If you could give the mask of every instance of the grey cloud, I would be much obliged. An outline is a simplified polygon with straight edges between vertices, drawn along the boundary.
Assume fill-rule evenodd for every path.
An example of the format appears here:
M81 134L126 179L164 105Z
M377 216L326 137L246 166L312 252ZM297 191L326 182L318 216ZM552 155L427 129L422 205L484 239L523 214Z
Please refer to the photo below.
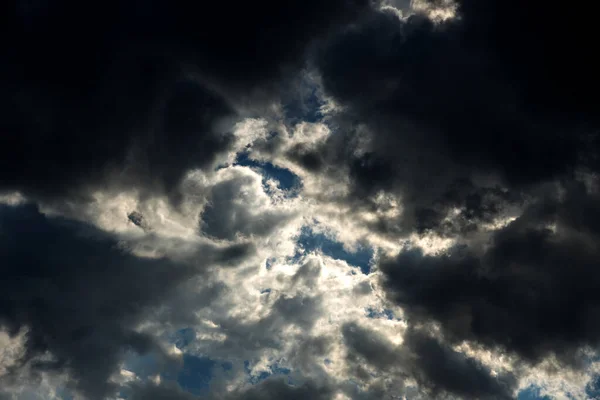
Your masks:
M399 361L398 356L393 346L383 338L375 332L370 331L354 323L349 323L342 326L342 332L346 346L352 351L349 354L350 358L358 355L362 357L369 363L381 369L388 369L393 366Z
M236 390L228 394L213 394L197 397L183 391L177 387L169 386L157 386L151 385L135 387L132 398L135 400L164 400L168 399L179 400L276 400L284 399L297 400L313 399L318 400L329 400L332 396L332 392L331 388L318 386L311 382L296 386L289 385L281 378L270 378L250 388Z
M313 337L309 338L305 338L299 342L295 348L290 352L291 356L297 364L300 372L305 373L309 373L313 376L318 375L320 371L322 376L326 376L326 373L321 366L323 358L331 349L332 343L332 339L328 337Z
M282 318L287 322L297 325L305 329L310 329L321 312L320 301L319 296L315 296L311 297L303 295L297 295L293 297L288 297L284 295L275 301L273 308L273 313L270 317L274 320Z
M598 236L598 195L590 193L581 185L567 188L562 195L542 200L528 208L521 216L504 228L494 232L489 244L456 247L441 255L425 255L417 250L403 252L396 259L382 261L381 267L390 296L407 310L413 323L433 319L441 323L448 338L455 341L470 340L491 348L497 348L517 354L531 362L536 363L553 354L566 363L576 365L580 359L579 349L589 346L597 348L599 331L598 319L599 301L595 287L600 283L596 266L600 259L595 243Z
M369 372L360 367L363 361L377 369L377 373L386 372L394 377L413 378L418 382L420 391L430 397L436 398L448 395L466 399L511 399L516 386L517 380L511 375L492 376L491 371L477 360L451 349L445 344L423 332L409 329L405 335L405 341L399 346L394 345L378 333L354 323L349 323L341 327L344 341L349 351L348 356L349 367L353 366L358 379L368 382L373 379ZM385 393L390 396L394 393Z
M316 282L319 277L321 273L321 268L319 259L315 258L311 258L299 267L297 271L294 275L291 280L292 285L295 285L301 282L309 288L313 288L316 284Z
M277 227L291 218L290 214L282 211L269 209L269 200L263 192L257 177L240 172L234 174L231 178L216 184L211 190L209 197L209 203L205 208L201 217L201 228L203 233L219 239L235 240L239 235L248 236L265 236L273 232Z
M228 246L221 251L215 253L215 257L213 259L215 263L225 266L237 266L250 255L254 253L256 249L254 244L250 242L241 243L235 244Z
M291 386L286 383L283 378L272 378L262 383L245 391L241 391L224 398L227 400L270 400L283 399L298 400L310 398L310 399L323 400L329 399L333 396L330 388L326 387L321 387L309 382L303 384L298 386Z
M433 396L441 392L447 392L462 398L485 399L514 399L513 394L517 387L517 378L511 374L492 375L490 370L484 366L477 360L451 349L437 340L419 333L409 331L407 335L405 345L411 348L417 358L412 373L422 387L430 389Z
M514 376L494 376L479 362L451 349L453 345L466 342L512 355L530 365L555 354L564 365L580 365L582 348L597 348L600 331L596 241L600 232L599 194L582 186L576 175L583 171L597 184L600 116L596 16L586 5L552 7L540 0L517 6L502 0L456 0L458 17L437 23L418 13L405 20L379 7L382 3L407 8L406 0L356 0L255 2L239 1L178 4L164 0L151 2L91 1L84 7L74 0L36 1L11 0L6 5L5 61L0 66L0 81L6 93L0 100L0 192L21 191L25 197L48 205L88 201L92 192L137 191L142 198L166 194L171 202L181 204L180 182L190 168L210 169L233 148L232 126L241 117L254 116L298 94L298 104L283 104L284 121L269 121L269 128L322 117L304 100L314 95L331 98L338 107L323 119L333 133L316 145L287 139L281 134L258 140L252 149L263 162L295 162L307 176L325 175L336 183L350 182L349 192L329 198L327 188L310 200L340 203L350 216L383 210L376 198L382 191L400 202L403 213L366 222L364 228L396 238L432 232L456 238L461 244L442 254L428 255L413 248L378 263L388 299L400 305L413 326L440 325L442 340L410 328L400 348L371 330L350 324L342 326L349 374L372 385L365 396L382 397L391 386L371 371L394 378L412 377L420 383L420 397L509 398L516 386ZM309 261L290 278L288 292L265 295L270 310L248 323L230 312L227 294L237 288L202 274L206 266L234 267L257 252L253 238L263 241L295 216L272 205L254 176L234 173L208 190L209 202L199 217L199 234L238 244L225 246L162 237L140 212L127 217L146 234L120 245L114 236L84 224L42 215L32 207L0 207L1 326L12 332L28 327L25 358L12 372L67 372L71 386L93 399L116 391L107 380L127 351L164 353L153 337L134 329L147 316L176 327L197 322L193 311L202 310L223 337L210 343L215 354L245 357L283 349L286 339L303 369L330 349L331 341L309 334L324 311L321 295L313 293L322 270ZM231 399L332 398L332 388L309 384L293 387L273 378L255 387L231 393ZM144 385L133 388L137 398L194 398L176 387ZM492 221L516 208L525 212L506 227L487 233ZM322 86L314 93L296 81L301 70L316 74ZM165 256L157 259L136 257L125 249L152 251ZM358 297L373 292L365 282L352 288ZM560 186L560 192L547 195L546 184ZM441 4L436 0L422 0L423 6ZM292 338L284 336L291 330L303 332Z
M215 343L215 350L224 351L228 354L234 354L238 357L253 357L259 351L266 349L281 349L284 343L290 340L305 340L306 336L323 312L319 297L302 294L290 295L281 294L273 303L267 315L254 322L242 322L228 315L214 315L213 321L221 326L227 337L223 343ZM305 334L295 338L285 336L285 327L296 326L302 329Z
M111 394L116 388L107 378L117 370L118 363L127 351L142 353L154 352L160 357L167 357L152 335L138 332L135 327L154 308L166 303L171 295L188 280L202 273L205 263L176 263L166 258L152 259L135 257L124 250L112 236L88 225L61 218L50 218L43 215L32 205L18 207L0 206L0 252L3 296L0 302L0 325L12 334L27 329L24 357L11 370L17 374L23 368L31 369L34 374L42 371L67 373L73 386L89 398L102 398ZM221 250L205 248L210 261L210 252L217 253ZM38 357L49 353L49 360Z
M179 290L174 293L167 303L164 303L153 312L152 318L158 321L167 321L174 326L184 328L192 326L198 322L195 313L205 309L214 305L214 302L227 295L227 288L225 284L218 281L214 281L203 275L188 281L180 286Z
M331 175L348 170L351 196L332 200L357 210L377 210L382 207L374 200L382 191L401 201L402 213L396 217L382 217L368 228L402 239L413 234L433 233L457 239L458 245L443 254L431 255L415 249L401 251L397 257L379 263L389 298L406 310L409 325L439 323L448 346L465 342L507 353L531 366L555 355L565 365L582 366L582 349L598 347L596 286L598 218L597 214L599 102L598 59L593 59L595 14L585 7L549 7L545 1L532 1L519 8L509 2L457 0L457 17L438 23L419 13L402 20L393 12L372 9L363 19L331 36L314 60L325 94L332 97L339 106L327 121L334 132L322 148L312 150L317 172ZM443 366L430 364L436 356L455 357L429 342L413 342L425 354L416 375L423 374L423 386L437 382L448 391L486 391L478 383L458 376L451 382L444 381ZM397 368L382 346L362 349L348 338L348 343L365 352L377 368ZM489 233L493 222L516 210L523 214L509 225ZM458 370L475 370L471 363L452 359ZM292 158L301 164L304 154L297 150ZM579 174L586 175L586 189ZM427 1L432 7L441 2Z

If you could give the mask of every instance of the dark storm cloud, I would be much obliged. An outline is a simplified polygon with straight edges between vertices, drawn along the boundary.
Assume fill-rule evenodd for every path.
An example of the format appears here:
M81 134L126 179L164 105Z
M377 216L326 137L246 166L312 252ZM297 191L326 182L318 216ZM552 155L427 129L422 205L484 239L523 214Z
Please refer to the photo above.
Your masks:
M317 162L307 163L323 173L342 166L350 172L352 198L339 200L377 208L369 199L382 190L399 196L404 211L398 219L380 221L373 229L404 234L431 231L454 235L469 245L458 246L441 255L425 255L419 250L406 250L393 260L382 260L380 267L390 297L405 309L411 324L441 323L445 339L457 344L466 341L514 354L534 365L552 353L571 366L579 361L578 350L599 345L598 296L600 255L595 247L600 229L597 205L598 195L579 184L577 171L598 172L598 131L600 127L599 60L594 56L596 15L585 7L554 7L541 0L518 5L504 1L458 0L456 18L436 23L421 14L402 20L390 11L371 11L361 21L337 33L314 59L325 91L341 106L329 123L335 129L326 147L303 157ZM466 397L480 389L481 380L445 379L454 374L434 372L436 357L451 354L427 341L407 341L407 346L418 346L422 355L419 370L431 382ZM475 234L486 224L515 208L525 208L525 213L510 225L493 233L489 243ZM370 348L363 356L374 365L385 368L396 364L386 347ZM564 193L548 195L546 183L559 181ZM458 208L458 215L448 218Z
M546 199L528 208L524 214L504 228L495 232L488 244L456 247L441 255L429 256L418 250L404 251L397 258L380 263L390 297L404 307L411 323L426 323L431 320L440 322L447 339L454 342L471 341L490 348L517 354L530 363L537 363L552 353L567 364L575 365L582 360L579 350L588 346L598 348L600 335L600 296L597 289L600 284L600 253L597 246L600 230L600 199L597 194L588 194L584 188L576 186L565 189L564 199Z
M414 378L418 383L421 390L425 392L431 397L437 397L443 394L451 394L463 399L512 399L512 393L516 387L516 379L512 376L492 376L491 371L476 360L451 349L446 345L423 333L411 329L405 335L405 342L398 348L376 332L366 329L352 322L341 327L344 341L349 350L348 357L349 365L357 364L360 371L363 360L380 371L390 371L397 376L406 376Z
M451 349L461 342L514 354L532 365L553 354L568 365L578 364L579 349L599 346L600 328L599 261L600 197L574 180L575 169L599 170L597 131L600 127L596 14L582 6L553 7L540 0L517 5L501 0L458 0L458 18L436 23L419 14L402 21L394 13L376 10L369 0L298 0L271 2L225 1L177 4L167 1L10 1L2 6L6 25L0 62L0 192L17 190L33 200L84 198L93 189L137 188L143 193L166 193L177 199L177 187L187 169L208 166L231 147L233 122L283 95L310 53L325 93L343 107L325 120L333 132L324 143L294 145L283 155L313 174L330 174L339 183L351 178L350 206L381 208L373 199L381 189L397 196L404 210L398 218L376 222L370 228L404 235L432 230L469 239L442 254L426 255L414 248L378 264L388 296L405 310L410 326L402 346L396 346L377 333L354 324L343 325L341 334L348 353L348 369L357 379L371 380L367 366L394 377L415 379L426 394L467 398L510 399L517 385L514 376L496 376L479 361ZM135 331L136 325L149 315L178 323L194 323L192 308L199 309L230 289L225 284L200 282L205 264L236 265L255 249L248 243L197 253L194 262L139 258L125 251L113 237L88 225L42 215L33 207L0 207L0 326L12 333L28 328L25 356L11 372L20 373L24 364L33 371L67 372L71 384L88 398L103 398L117 389L108 379L127 351L165 355L153 337ZM282 350L288 326L307 333L327 311L320 295L286 293L272 302L270 313L251 323L215 304L215 323L228 337L210 351L241 357L262 349ZM256 201L258 192L238 195L251 182L241 175L213 187L200 221L202 233L215 238L266 237L291 217ZM224 395L223 399L332 399L333 389L310 384L291 386L279 379L268 379L254 387ZM288 123L325 117L309 109L320 105L317 93L300 93L311 100L283 107ZM133 386L133 399L195 399L167 385ZM486 238L472 234L514 205L526 209L522 216ZM141 213L133 212L128 219L149 234L140 240L159 248L167 246ZM328 339L309 341L297 335L297 351L314 358L327 354ZM291 280L311 290L321 270L308 263ZM276 136L262 147L273 156L286 141ZM425 333L432 321L441 327L441 339ZM549 193L542 185L560 180L561 193ZM317 52L310 51L315 40L323 38ZM461 211L454 219L446 218L456 207Z
M230 101L250 97L256 93L272 93L286 75L302 64L302 56L313 39L326 33L330 27L348 19L366 6L367 0L260 2L243 1L175 4L168 1L95 1L84 6L76 1L66 0L36 2L13 0L3 6L7 31L4 36L0 80L4 90L0 106L2 118L0 146L0 190L18 190L37 196L81 194L81 189L109 182L111 186L126 185L172 193L186 169L207 165L228 146L230 126L222 120L236 115Z
M427 388L435 395L445 391L456 395L460 398L487 399L514 399L513 394L517 386L517 380L512 374L505 374L496 376L492 375L490 369L482 365L479 361L464 354L453 350L446 345L437 340L419 333L410 332L405 338L405 345L412 349L417 358L413 371L416 380L422 387Z
M103 398L116 388L107 380L118 368L118 363L126 351L131 350L139 353L156 352L160 355L162 351L152 337L135 331L135 326L153 306L162 305L176 289L192 277L201 273L202 262L191 264L176 264L166 259L147 259L135 257L122 250L114 238L88 225L59 218L46 218L33 206L12 207L2 206L0 210L0 287L2 294L0 301L0 326L13 334L27 328L26 352L18 365L28 364L34 372L45 371L68 372L73 385L89 398ZM206 248L203 256L219 258L220 250ZM40 360L37 356L50 354L51 360Z
M343 134L351 136L358 123L367 124L371 140L364 155L357 156L349 139L342 161L350 170L356 196L362 200L381 189L402 193L406 210L401 223L406 229L437 229L451 207L467 208L470 197L494 196L499 187L511 189L511 203L532 184L569 173L578 165L596 168L597 147L594 136L599 124L598 61L593 55L595 18L582 7L549 7L545 1L535 1L516 6L508 1L458 1L458 18L436 24L420 14L401 21L394 13L375 11L331 40L316 61L325 91L346 108L340 117ZM507 200L498 199L480 215L466 215L466 219L477 222L497 214Z

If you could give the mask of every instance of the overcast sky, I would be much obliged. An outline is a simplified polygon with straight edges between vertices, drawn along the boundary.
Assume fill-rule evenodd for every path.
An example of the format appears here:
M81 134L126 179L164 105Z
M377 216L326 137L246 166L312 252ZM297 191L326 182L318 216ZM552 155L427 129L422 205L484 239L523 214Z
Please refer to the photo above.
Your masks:
M542 0L515 2L499 0L294 0L267 2L237 1L7 0L3 7L0 77L0 400L157 400L600 399L600 96L600 58L596 57L597 15L584 4L554 5Z

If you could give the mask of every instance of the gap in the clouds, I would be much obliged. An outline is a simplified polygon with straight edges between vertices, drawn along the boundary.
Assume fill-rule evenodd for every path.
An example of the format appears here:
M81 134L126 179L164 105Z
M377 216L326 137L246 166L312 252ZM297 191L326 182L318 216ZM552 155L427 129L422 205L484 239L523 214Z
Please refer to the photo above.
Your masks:
M278 182L278 187L285 192L287 197L293 197L297 196L300 189L301 189L302 183L299 177L287 169L276 166L268 162L260 162L250 159L248 152L244 152L238 154L234 165L245 166L254 169L263 176L263 185L267 194L270 190L269 187L265 184L267 180L272 179Z
M542 396L540 392L540 388L539 388L535 386L529 386L529 387L523 390L518 393L517 400L551 400L551 398L547 396Z
M210 391L211 382L216 373L221 370L226 373L233 369L233 363L225 360L218 361L205 356L185 353L186 349L196 340L196 334L193 328L182 328L167 336L168 340L183 352L181 365L161 366L159 359L153 354L138 355L132 353L125 361L123 368L133 373L142 381L146 381L158 373L161 379L166 382L175 382L185 391L193 395L200 396L207 395ZM248 383L255 385L273 376L286 376L288 384L294 385L291 375L291 370L282 366L279 360L273 360L268 369L252 375L252 362L247 359L244 363L244 368L247 375ZM125 399L130 398L130 388L124 386L118 395ZM74 399L66 394L60 399L69 400ZM268 293L271 289L266 289L262 291Z
M384 309L381 311L376 310L370 307L369 307L365 309L367 318L377 319L384 318L390 320L396 319L395 318L395 316L392 310L388 309Z
M357 266L365 274L369 274L371 267L371 263L374 253L372 248L365 246L359 246L354 253L345 249L342 243L336 241L321 232L316 232L308 226L303 226L298 239L298 246L300 251L307 252L319 250L325 255L334 259L346 261L350 265ZM299 256L300 252L296 255Z
M600 399L600 375L594 375L590 380L586 386L585 389L586 395L591 399Z
M276 362L268 366L269 371L262 371L257 375L252 375L252 371L251 364L249 360L245 360L244 365L245 371L248 376L248 381L252 384L257 384L265 380L270 377L275 376L288 376L288 385L293 383L290 377L291 370L287 368L281 367L278 362Z
M210 386L210 382L213 376L213 371L216 366L217 368L217 362L207 357L196 356L188 354L183 354L183 368L178 372L176 380L182 389L195 395L200 395L207 392ZM219 366L225 370L226 370L225 366L221 365Z
M136 376L142 380L145 380L154 375L161 372L161 367L160 362L156 354L151 353L143 354L137 354L133 353L128 357L127 357L124 363L123 368L128 371L133 372Z
M195 340L196 336L195 331L191 328L184 328L177 331L173 336L173 342L177 348L181 350Z
M183 354L183 367L174 374L163 374L164 378L176 380L182 389L195 395L199 395L205 392L209 389L214 369L218 366L218 362L207 357L188 354ZM170 339L178 349L183 350L196 340L196 332L190 327L177 330ZM219 366L226 371L232 368L226 363L221 363Z
M208 357L186 353L182 354L182 363L165 363L154 354L150 353L145 355L132 354L126 359L123 368L135 374L138 379L145 381L158 374L163 381L176 382L183 390L195 395L202 395L208 393L210 389L210 383L216 370L220 368L224 371L230 370L232 366L226 362L221 363ZM183 328L168 336L169 341L181 350L186 349L196 338L195 331L191 328ZM129 389L125 386L119 394L121 398L129 398Z
M277 258L275 257L268 257L266 261L266 269L269 270L271 269L273 265L277 260Z

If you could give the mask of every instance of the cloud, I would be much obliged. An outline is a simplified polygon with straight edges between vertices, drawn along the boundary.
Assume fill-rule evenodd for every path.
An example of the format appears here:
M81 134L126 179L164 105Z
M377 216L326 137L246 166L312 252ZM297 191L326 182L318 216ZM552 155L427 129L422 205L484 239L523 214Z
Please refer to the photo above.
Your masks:
M294 216L289 210L279 209L273 204L269 196L264 192L261 182L261 177L255 173L244 168L230 168L222 171L220 182L211 187L208 202L201 216L201 228L203 233L219 239L233 240L238 236L265 236Z
M589 60L590 32L582 10L573 8L563 12L539 2L530 3L518 11L498 0L482 6L470 1L457 1L457 18L436 22L419 12L405 19L388 10L375 10L358 23L333 36L315 61L324 89L341 107L333 118L344 141L332 141L326 150L318 151L312 158L324 159L321 154L336 153L339 157L329 159L328 165L348 168L356 202L364 204L382 191L402 197L403 214L394 223L404 232L438 230L448 233L472 229L502 213L507 206L518 204L531 185L569 175L577 168L596 168L594 133L598 128L597 105L593 99L598 88L589 82L595 82L594 60ZM561 37L553 43L568 43L569 50L562 54L549 45L552 41L541 43L538 34L556 37L556 27L552 21L562 25ZM448 213L458 208L466 221L445 221ZM367 140L357 140L364 134ZM578 67L585 60L585 67Z
M550 7L540 0L518 7L500 0L350 0L182 4L105 1L87 4L85 9L71 0L8 3L5 62L0 67L2 130L0 137L0 366L0 397L33 398L253 399L302 398L345 400L395 399L509 399L531 386L547 396L591 397L598 378L598 252L595 245L600 231L598 168L598 62L594 55L595 15L583 6Z
M436 397L445 392L463 398L510 399L515 388L516 380L513 376L492 376L491 371L478 361L452 349L435 339L423 333L412 330L408 331L401 346L395 346L381 335L351 322L342 327L343 338L348 348L348 363L353 366L360 379L368 381L371 374L362 367L362 361L375 368L376 373L387 372L396 377L408 377L416 380L420 386L429 396Z
M164 399L189 400L197 399L216 400L273 400L285 398L294 400L307 399L329 399L331 394L330 389L325 387L319 387L311 383L307 383L300 386L291 386L279 378L271 378L253 387L239 390L223 396L218 396L196 397L182 391L176 387L157 387L153 386L137 387L133 394L133 399L137 399L160 400Z
M0 232L3 241L0 246L3 299L0 306L0 323L12 336L25 330L23 354L5 368L16 373L25 366L35 373L46 371L68 373L75 388L91 398L101 398L112 393L116 388L109 378L116 370L124 352L130 350L140 353L154 352L163 357L168 356L155 337L140 330L139 324L152 307L160 306L179 287L194 276L201 274L212 258L222 260L232 256L227 249L205 248L202 253L208 261L182 264L173 262L166 258L139 258L123 250L112 236L89 225L60 218L50 218L40 214L35 206L25 205L16 207L2 206L0 210Z
M585 354L578 351L589 347L596 348L598 335L597 316L598 300L593 289L598 282L595 266L599 257L594 245L598 232L596 213L597 194L590 194L580 186L566 189L561 200L554 198L531 205L520 217L491 235L489 242L455 247L438 255L425 255L417 249L400 253L396 258L383 261L380 265L391 298L404 307L412 323L425 323L429 320L441 322L446 338L457 343L465 340L515 353L531 363L538 363L552 354L568 364L579 364Z
M259 385L242 392L239 392L228 397L232 400L265 400L285 398L294 399L304 399L308 398L321 399L329 399L331 394L330 389L319 387L311 383L307 383L301 386L293 387L287 384L281 379L270 379Z
M3 116L0 171L3 191L15 190L40 197L72 196L84 197L91 188L119 188L135 186L152 192L166 192L176 197L181 178L190 169L209 165L230 146L232 125L238 118L238 109L247 108L247 104L270 103L276 90L303 62L303 55L314 40L326 34L333 27L351 18L367 6L367 0L304 1L253 4L241 1L205 5L191 4L181 7L162 0L149 5L136 2L96 2L84 11L77 2L69 0L30 3L16 0L7 5L7 25L11 40L19 40L20 46L11 45L0 73L0 80L6 91L1 106Z
M589 246L596 236L595 200L598 112L596 76L597 61L590 59L592 17L580 8L558 9L536 1L518 10L504 2L477 2L464 0L451 5L456 15L443 16L433 9L449 2L423 2L406 18L387 7L364 14L363 19L332 36L313 61L324 92L337 103L327 122L333 131L323 145L291 160L331 178L347 170L348 183L346 194L321 199L351 216L370 215L367 237L381 234L397 240L396 256L382 256L378 265L388 296L406 311L409 326L440 323L444 340L454 345L467 341L519 357L531 366L554 355L568 365L581 364L584 349L597 347L593 305L594 267L599 257ZM418 239L428 235L451 239L450 250L443 246L432 252L419 248ZM397 213L383 213L384 208L398 201ZM569 50L557 51L564 44ZM305 164L308 159L320 162Z

